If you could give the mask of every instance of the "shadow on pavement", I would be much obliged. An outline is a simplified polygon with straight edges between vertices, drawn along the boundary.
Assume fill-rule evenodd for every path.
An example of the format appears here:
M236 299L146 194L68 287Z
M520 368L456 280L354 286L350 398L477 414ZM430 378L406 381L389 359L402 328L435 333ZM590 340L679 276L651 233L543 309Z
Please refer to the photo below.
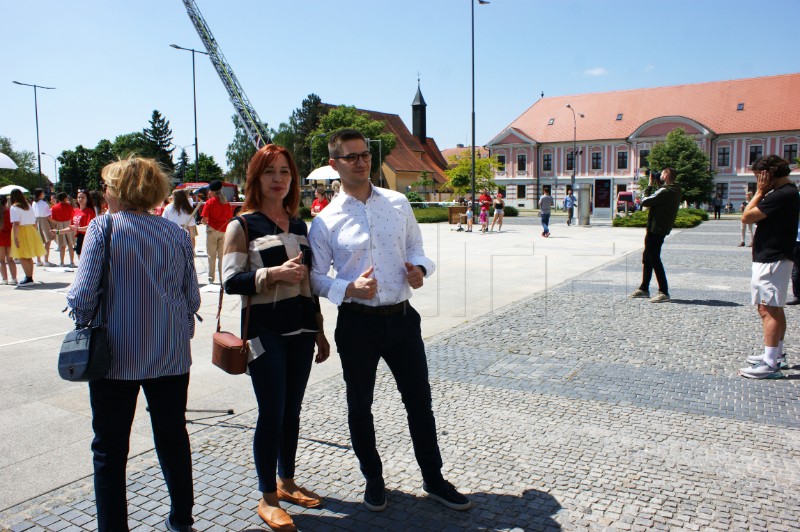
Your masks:
M299 530L331 529L352 521L363 523L366 529L394 528L398 525L416 530L486 530L509 529L538 530L560 530L561 526L553 517L562 509L557 500L549 494L535 489L528 489L520 496L482 492L466 493L473 503L473 507L466 511L450 510L433 500L422 496L394 490L387 490L388 507L385 511L378 513L369 512L360 502L346 501L326 498L325 510L337 515L321 515L301 514L292 516Z
M693 305L703 306L726 307L739 307L743 306L742 304L730 301L718 300L706 300L698 299L694 300L680 299L674 299L674 298L670 300L670 303L676 304Z

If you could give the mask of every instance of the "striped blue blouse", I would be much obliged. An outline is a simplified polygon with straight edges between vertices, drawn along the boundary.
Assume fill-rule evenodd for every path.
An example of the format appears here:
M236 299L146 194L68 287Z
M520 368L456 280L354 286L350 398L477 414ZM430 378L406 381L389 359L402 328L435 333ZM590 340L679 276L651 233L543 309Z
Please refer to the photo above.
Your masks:
M200 296L194 262L194 253L189 236L181 227L161 217L122 211L111 215L113 219L107 325L113 358L107 378L123 380L147 379L188 373L191 364L190 341L194 334L194 314L200 307ZM70 288L67 299L76 323L89 323L100 300L104 246L104 233L108 224L108 214L92 220L87 231L75 281ZM103 321L98 313L94 323Z

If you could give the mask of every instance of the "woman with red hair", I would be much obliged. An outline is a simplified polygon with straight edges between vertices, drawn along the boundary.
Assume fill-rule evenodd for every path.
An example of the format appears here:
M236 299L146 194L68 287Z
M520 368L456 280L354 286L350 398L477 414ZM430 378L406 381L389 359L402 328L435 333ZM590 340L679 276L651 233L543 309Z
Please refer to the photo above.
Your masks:
M328 359L330 347L324 333L318 298L312 295L309 278L311 259L306 223L297 217L300 195L299 175L291 154L283 146L267 145L256 152L248 166L242 215L228 224L224 243L222 280L225 291L230 294L240 294L242 299L242 322L244 328L245 314L249 309L248 327L241 331L249 346L248 368L259 408L254 440L254 460L262 494L257 513L274 530L282 532L296 529L291 517L279 506L279 500L314 509L322 504L320 496L297 485L294 479L301 406L317 344L316 363Z

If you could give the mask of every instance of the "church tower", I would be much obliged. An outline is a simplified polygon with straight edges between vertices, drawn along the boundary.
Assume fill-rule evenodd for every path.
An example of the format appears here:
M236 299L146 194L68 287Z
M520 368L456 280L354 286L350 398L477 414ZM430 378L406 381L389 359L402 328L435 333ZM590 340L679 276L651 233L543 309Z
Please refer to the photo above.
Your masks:
M426 106L427 106L421 93L419 79L418 80L418 89L412 104L412 132L415 137L417 137L421 144L425 144L427 136L426 129Z

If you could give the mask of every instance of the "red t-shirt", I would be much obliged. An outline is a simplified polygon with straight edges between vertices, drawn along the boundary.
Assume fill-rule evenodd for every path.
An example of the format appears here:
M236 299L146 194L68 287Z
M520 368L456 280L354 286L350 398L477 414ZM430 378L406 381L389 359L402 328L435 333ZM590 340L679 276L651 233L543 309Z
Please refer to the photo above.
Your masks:
M81 229L78 230L79 233L86 233L86 229L91 221L96 217L95 209L87 207L81 210L79 209L74 209L72 221L72 225L77 226Z
M487 194L482 194L479 198L479 204L482 206L487 206L487 208L491 206L492 198Z
M6 207L1 207L3 210L2 216L3 218L3 226L1 231L0 229L0 247L11 247L11 238L12 224L10 218L10 209Z
M223 204L215 197L211 197L204 205L202 212L202 217L208 219L208 226L217 231L223 232L226 230L228 223L233 216L233 207L228 203Z
M324 198L320 199L316 199L312 202L311 211L317 213L318 213L323 209L329 204L328 200Z
M67 222L72 220L74 208L71 204L60 202L62 203L58 203L51 208L51 215L53 220L59 222Z

